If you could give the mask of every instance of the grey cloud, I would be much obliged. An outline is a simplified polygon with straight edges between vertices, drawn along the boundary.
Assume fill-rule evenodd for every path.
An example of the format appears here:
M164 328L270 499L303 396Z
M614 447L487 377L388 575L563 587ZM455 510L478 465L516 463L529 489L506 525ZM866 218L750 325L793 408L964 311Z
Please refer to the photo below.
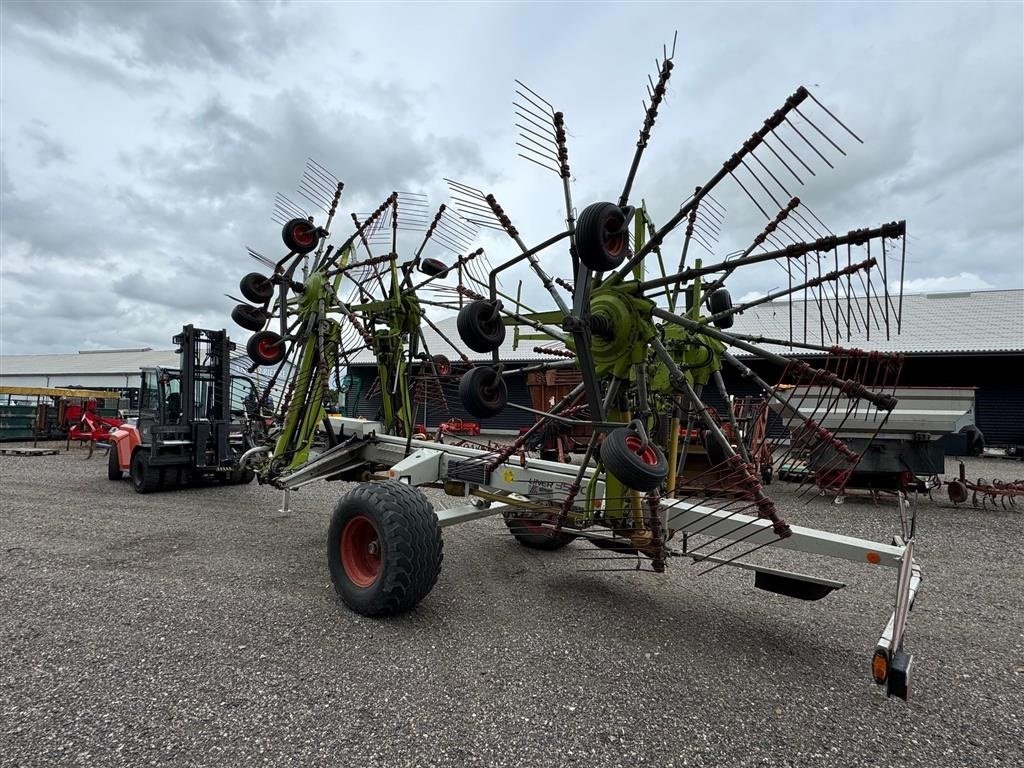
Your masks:
M67 162L70 158L70 153L65 144L53 138L46 124L38 120L32 122L24 132L26 138L33 147L33 152L36 162L40 167L44 168L54 163L60 163Z
M78 34L93 41L101 41L113 47L116 59L128 70L148 70L154 67L167 67L184 70L201 69L214 65L236 68L244 64L262 69L266 60L287 50L298 36L287 32L276 20L280 3L215 2L209 3L156 2L53 2L34 0L30 2L5 2L5 10L10 25L18 29L66 36Z

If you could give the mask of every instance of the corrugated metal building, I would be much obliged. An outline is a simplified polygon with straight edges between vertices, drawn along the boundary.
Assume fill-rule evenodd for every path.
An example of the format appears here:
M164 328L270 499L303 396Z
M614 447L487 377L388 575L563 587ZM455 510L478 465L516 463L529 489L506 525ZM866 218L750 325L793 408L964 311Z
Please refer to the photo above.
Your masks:
M845 304L838 308L842 333L841 346L871 351L900 352L906 355L901 386L976 387L975 421L991 445L1024 445L1024 389L1019 371L1024 370L1024 290L1009 290L919 294L903 296L901 331L897 335L894 317L890 317L891 332L887 338L881 322L883 307L877 306L869 329L866 316L851 322L851 339L846 340ZM793 302L773 302L754 308L737 317L731 332L777 338L789 338L792 326L792 339L819 343L824 325L825 345L835 341L836 304L824 301L821 313L816 302ZM371 352L357 353L349 372L353 382L348 407L364 418L378 418L380 398L368 396L378 375ZM555 357L534 351L537 346L556 347L561 345L534 341L517 341L511 328L499 354L508 365L516 367ZM532 422L531 414L508 407L503 413L482 423L486 430L515 430ZM442 354L457 362L460 356L435 330L425 326L426 348L433 354ZM509 401L530 406L529 393L522 376L509 379ZM723 371L730 392L738 395L756 394L749 384L741 381L728 368ZM766 345L771 351L812 361L823 354ZM777 380L779 372L769 363L747 360L767 381ZM459 344L454 317L436 323L442 333ZM457 392L448 397L452 417L469 418L458 403ZM491 357L464 350L472 362L485 362ZM444 419L436 408L437 419L428 413L428 426L433 427Z
M157 366L166 367L178 367L178 356L174 350L154 350L149 348L118 350L86 350L70 354L20 355L0 357L0 385L39 387L78 387L121 390L138 387L140 368Z

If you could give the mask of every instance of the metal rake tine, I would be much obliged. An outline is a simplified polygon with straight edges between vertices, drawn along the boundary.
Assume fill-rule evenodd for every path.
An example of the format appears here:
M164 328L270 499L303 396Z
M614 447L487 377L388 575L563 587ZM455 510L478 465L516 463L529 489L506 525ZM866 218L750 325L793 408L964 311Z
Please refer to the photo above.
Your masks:
M746 557L763 548L780 540L779 537L760 544L741 554L720 563L717 563L711 567L704 570L698 573L697 576L702 576L722 566L730 564L743 557Z
M767 529L759 527L749 533L741 537L731 541L723 546L691 562L694 564L715 556L728 549L739 544ZM732 531L730 535L760 519L759 517L754 519L743 524ZM715 541L721 540L723 537L718 537ZM690 550L691 553L697 550Z
M555 111L554 106L543 97L520 80L516 79L513 81L538 100L552 112L552 116Z
M865 142L855 133L833 113L819 101L809 89L805 89L809 97L827 114L839 125L857 141L862 144Z
M762 144L768 148L769 150L789 172L796 180L800 185L805 185L805 183L800 177L775 149L767 140L767 136L762 140Z
M787 116L784 120L792 129L819 157L831 169L835 169L832 164L804 134L795 125Z
M808 118L795 105L794 111L798 114L812 127L837 151L844 156L848 154L821 129L812 121Z

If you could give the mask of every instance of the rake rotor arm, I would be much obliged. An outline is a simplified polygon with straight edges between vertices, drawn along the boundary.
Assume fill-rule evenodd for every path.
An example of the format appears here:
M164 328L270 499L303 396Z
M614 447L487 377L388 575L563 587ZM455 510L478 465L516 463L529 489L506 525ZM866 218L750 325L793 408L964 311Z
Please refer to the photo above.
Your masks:
M762 126L744 142L740 149L729 158L712 178L651 237L643 248L639 249L615 274L612 279L619 281L626 279L634 267L642 261L653 248L661 243L704 197L710 193L725 177L730 175L740 165L744 158L762 144L767 136L784 122L787 115L808 97L809 92L801 85L786 101L783 106L767 119Z
M678 282L686 282L725 270L731 271L741 266L751 265L784 258L789 259L797 258L813 252L829 252L841 245L862 245L873 239L903 237L906 231L906 221L896 221L873 228L853 230L844 235L823 237L813 241L792 244L784 248L758 254L750 254L746 256L686 270L677 274L640 283L639 290L644 291L660 288Z

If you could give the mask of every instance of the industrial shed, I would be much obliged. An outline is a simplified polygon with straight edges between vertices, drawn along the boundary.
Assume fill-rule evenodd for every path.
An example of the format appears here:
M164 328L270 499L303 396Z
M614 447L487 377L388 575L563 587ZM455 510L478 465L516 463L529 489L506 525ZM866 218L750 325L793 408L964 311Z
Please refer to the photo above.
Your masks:
M124 390L138 387L140 368L157 366L166 367L178 367L178 356L174 350L154 350L150 348L112 350L86 350L68 354L18 355L0 357L0 385L28 387L80 387L94 389Z
M1019 371L1024 370L1024 289L1004 290L906 295L902 300L902 321L897 335L895 317L890 317L891 332L888 337L876 317L869 329L866 322L853 322L852 339L846 340L843 320L841 346L871 351L902 353L906 356L900 386L919 387L975 387L975 421L990 445L1024 445L1024 388ZM836 306L824 301L820 312L817 301L767 303L738 316L732 330L737 333L782 338L804 339L805 321L808 341L817 344L824 323L826 345L834 342ZM373 355L366 351L357 354L350 366L346 410L354 415L377 419L381 400L371 395L377 376ZM511 328L498 354L511 368L557 359L534 350L538 345L551 346L541 341L517 339ZM458 363L458 355L440 334L458 342L455 317L437 322L438 331L424 326L426 346L431 354L443 354ZM509 407L503 413L482 423L484 430L514 431L533 422L531 414ZM531 400L524 376L509 379L509 401L530 407ZM755 393L728 368L722 371L730 392L739 395ZM824 353L767 346L774 351L813 362ZM769 363L745 361L767 380L777 379L778 373ZM449 398L450 418L475 419L464 412L452 392ZM436 408L427 414L427 427L434 428L449 416ZM465 351L473 363L486 363L491 356ZM898 307L894 296L892 312Z

